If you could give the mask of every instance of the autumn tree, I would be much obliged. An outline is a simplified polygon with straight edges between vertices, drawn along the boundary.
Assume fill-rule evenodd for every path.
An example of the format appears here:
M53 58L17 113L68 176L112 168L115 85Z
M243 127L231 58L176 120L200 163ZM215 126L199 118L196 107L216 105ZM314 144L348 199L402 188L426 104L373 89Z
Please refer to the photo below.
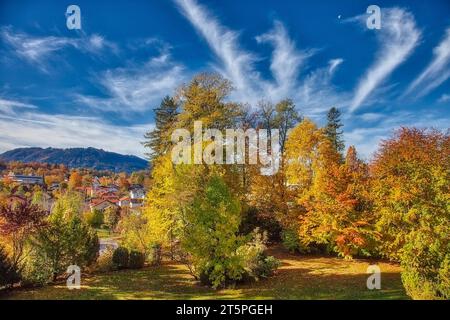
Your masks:
M232 89L231 83L218 74L203 73L194 77L192 81L181 89L178 98L182 103L181 107L182 111L177 118L177 128L184 128L193 131L193 125L195 121L201 121L204 129L205 127L222 130L234 127L238 117L242 115L242 108L239 104L227 101L227 99Z
M174 167L170 155L163 155L157 161L153 170L153 174L154 182L146 197L146 204L144 210L144 215L147 219L147 240L148 246L165 246L169 248L172 258L174 257L174 241L179 238L180 232L179 230L181 221L180 212L181 202L181 193L178 198L175 187L176 180Z
M37 205L28 200L21 201L18 201L0 204L0 236L6 240L11 254L11 262L14 268L20 271L23 267L23 262L28 253L26 246L26 242L29 238L32 235L45 225L44 220L48 214L48 212Z
M280 133L280 149L283 154L285 148L285 144L288 136L289 130L295 127L302 119L301 115L298 112L295 105L291 99L285 99L277 103L275 107L274 124L274 128L278 129Z
M343 257L350 258L356 255L361 256L372 256L377 253L375 249L379 239L379 235L374 228L376 217L373 212L372 204L370 196L370 180L367 164L358 158L356 150L354 146L350 146L346 154L345 162L331 167L329 171L324 173L324 177L315 188L316 196L314 200L314 209L317 213L318 221L317 229L325 230L331 249Z
M287 164L286 175L291 188L297 191L298 217L296 225L300 242L299 246L305 250L323 248L349 258L356 254L363 255L369 255L373 253L376 238L372 226L374 220L371 209L370 195L370 181L366 164L357 158L355 147L350 147L344 163L340 162L340 155L329 139L324 129L319 129L310 119L305 119L300 125L293 129L286 144L286 156Z
M130 179L131 184L136 184L143 185L146 177L145 171L136 171L132 173L131 172Z
M68 184L69 188L69 189L73 190L74 189L82 186L83 177L82 176L78 171L73 171L70 176Z
M147 236L147 220L144 216L140 216L133 213L128 214L130 215L125 216L121 219L119 227L121 231L121 242L124 247L130 250L137 250L146 254L149 252L151 245L149 240Z
M264 176L260 174L258 165L248 169L251 174L251 180L250 195L248 201L257 211L255 217L260 227L264 230L269 232L269 236L271 240L278 240L280 231L280 222L288 219L289 204L292 200L293 195L287 184L285 170L285 146L289 130L296 126L301 119L293 102L289 99L285 99L274 105L266 101L262 101L259 106L258 119L258 126L264 129L271 130L275 129L279 130L280 164L278 171L271 175Z
M130 187L130 183L127 177L126 173L120 173L118 178L117 183L120 189L125 192L129 190Z
M296 202L300 207L297 212L293 213L297 215L297 219L289 219L287 222L287 229L291 232L297 228L302 248L306 249L317 244L326 244L330 241L328 231L318 227L326 224L320 224L321 215L315 206L320 202L316 197L322 195L319 188L325 181L327 177L327 171L336 169L338 156L332 147L330 142L326 137L323 130L318 128L310 119L304 119L298 126L294 128L290 134L286 143L286 156L287 166L286 170L287 180L291 188L297 191Z
M449 208L450 198L450 135L434 130L422 130L414 128L400 128L393 137L382 142L371 166L373 181L372 195L374 200L375 210L378 215L377 229L383 234L381 251L385 256L401 262L403 268L402 279L408 294L415 298L449 298L450 242L450 212Z

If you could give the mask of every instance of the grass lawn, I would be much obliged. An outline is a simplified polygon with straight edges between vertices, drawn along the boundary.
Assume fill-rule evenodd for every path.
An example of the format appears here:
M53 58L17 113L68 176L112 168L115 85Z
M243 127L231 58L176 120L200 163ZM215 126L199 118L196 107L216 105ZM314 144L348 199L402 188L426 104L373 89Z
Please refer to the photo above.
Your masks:
M97 229L96 230L97 234L100 239L115 239L119 238L119 235L113 232L108 229L99 228Z
M292 255L281 249L277 248L269 252L282 260L282 265L271 278L252 283L237 286L229 289L215 290L198 285L189 274L187 268L181 264L165 261L161 267L150 267L139 270L127 270L82 277L82 289L69 291L64 285L55 285L32 290L28 289L18 290L0 297L4 299L407 299L400 278L400 269L398 265L384 262L377 262L382 271L381 280L381 290L370 290L366 288L367 266L376 262L368 260L347 261L331 257Z

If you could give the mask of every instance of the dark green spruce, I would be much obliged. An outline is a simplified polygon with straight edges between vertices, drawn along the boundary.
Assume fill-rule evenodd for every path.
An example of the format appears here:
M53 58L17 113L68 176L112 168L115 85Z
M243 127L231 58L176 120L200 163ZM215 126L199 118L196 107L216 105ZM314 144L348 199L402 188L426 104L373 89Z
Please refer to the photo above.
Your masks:
M340 129L344 126L343 125L340 118L341 114L337 108L333 107L327 112L327 124L325 130L326 135L331 142L335 149L342 155L345 149L345 144L343 138L343 130Z
M174 99L168 96L166 96L162 101L159 107L154 110L155 114L155 129L146 133L144 136L145 140L142 144L150 150L146 154L149 158L152 161L167 152L170 146L170 134L178 114L178 106Z

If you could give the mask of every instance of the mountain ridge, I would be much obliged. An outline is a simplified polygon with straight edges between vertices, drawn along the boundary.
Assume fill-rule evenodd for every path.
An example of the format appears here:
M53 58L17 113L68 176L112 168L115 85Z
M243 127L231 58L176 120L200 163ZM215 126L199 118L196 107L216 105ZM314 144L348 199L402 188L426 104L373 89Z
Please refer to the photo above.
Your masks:
M129 173L135 171L143 170L148 168L148 161L133 155L125 155L92 147L80 148L54 148L26 147L13 149L0 154L0 160L5 161L18 161L26 163L32 162L56 164L63 164L70 168L91 168L97 170L107 170L116 172L120 172L124 171Z

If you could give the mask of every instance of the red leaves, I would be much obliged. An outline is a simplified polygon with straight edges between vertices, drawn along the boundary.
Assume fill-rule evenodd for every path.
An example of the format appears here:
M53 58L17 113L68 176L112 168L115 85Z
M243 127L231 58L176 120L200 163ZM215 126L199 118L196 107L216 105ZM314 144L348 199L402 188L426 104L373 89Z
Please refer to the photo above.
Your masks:
M21 201L11 202L0 206L0 235L8 236L18 232L31 232L41 227L45 224L44 219L49 213L45 210L41 209L38 205L32 204L30 200Z

